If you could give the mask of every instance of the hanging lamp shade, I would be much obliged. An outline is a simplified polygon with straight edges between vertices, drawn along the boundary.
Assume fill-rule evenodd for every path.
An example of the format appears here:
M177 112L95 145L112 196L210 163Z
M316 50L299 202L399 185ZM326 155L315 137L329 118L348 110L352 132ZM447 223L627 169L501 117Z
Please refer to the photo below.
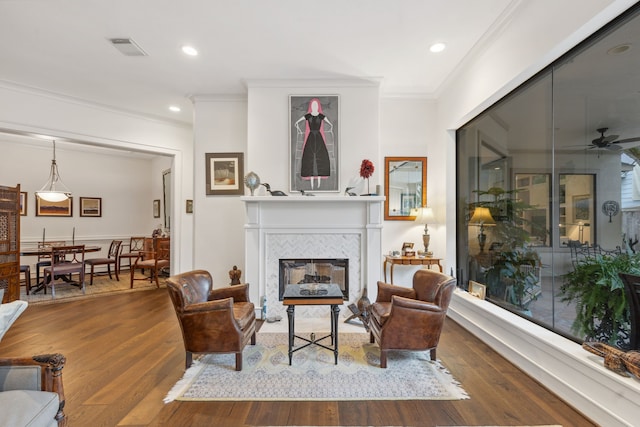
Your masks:
M55 139L53 142L53 157L48 181L44 185L40 190L35 193L37 196L46 201L53 202L59 202L68 199L71 195L71 191L65 186L60 177L55 156Z

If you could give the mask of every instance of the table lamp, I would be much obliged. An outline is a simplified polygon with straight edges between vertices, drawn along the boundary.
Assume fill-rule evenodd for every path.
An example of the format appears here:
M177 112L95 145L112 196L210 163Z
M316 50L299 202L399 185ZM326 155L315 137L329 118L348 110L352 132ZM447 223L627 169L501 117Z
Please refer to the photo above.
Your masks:
M432 208L426 207L422 207L417 209L415 220L418 224L424 224L424 233L422 237L423 241L425 255L429 254L428 249L430 241L430 236L428 230L428 223L434 223L435 219Z
M492 216L488 207L476 207L472 216L469 222L469 225L480 225L480 232L478 235L478 239L480 250L480 252L483 252L486 241L486 234L484 234L484 227L496 225L495 221Z

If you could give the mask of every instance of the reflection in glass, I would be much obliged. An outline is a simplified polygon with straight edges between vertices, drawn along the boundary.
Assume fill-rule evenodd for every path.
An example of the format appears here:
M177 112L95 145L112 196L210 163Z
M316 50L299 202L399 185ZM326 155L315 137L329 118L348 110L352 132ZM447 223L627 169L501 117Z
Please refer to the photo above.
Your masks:
M624 306L608 307L609 301L621 301L615 295L622 287L617 273L632 266L640 271L640 129L640 103L638 98L640 49L611 49L627 41L640 39L640 8L639 4L629 13L553 64L481 114L457 130L457 274L461 286L466 289L469 279L486 285L487 300L581 342L594 326L621 324L627 310ZM496 224L483 230L486 235L480 245L477 226L470 221L478 207L488 208ZM613 334L618 344L624 345L628 332L605 331L597 337L607 339ZM620 215L607 214L610 206L620 206ZM609 293L602 292L602 282L610 286ZM585 301L594 301L594 307L586 307ZM590 289L598 290L599 295L588 293Z

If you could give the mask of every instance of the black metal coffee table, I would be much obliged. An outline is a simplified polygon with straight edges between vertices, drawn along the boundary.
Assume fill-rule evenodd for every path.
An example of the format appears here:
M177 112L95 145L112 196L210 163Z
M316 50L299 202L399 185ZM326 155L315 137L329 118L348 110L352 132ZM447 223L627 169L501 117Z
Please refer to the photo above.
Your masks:
M311 345L315 345L334 352L335 360L335 364L337 364L338 358L338 315L340 310L338 306L343 304L343 295L341 290L337 284L317 284L291 284L286 286L283 298L283 304L288 306L287 310L289 333L289 343L288 347L289 363L291 366L293 353ZM315 337L315 333L312 332L309 339L301 336L295 335L294 322L295 305L331 305L331 334L318 338ZM304 345L294 348L294 339L296 338L305 341ZM319 343L330 337L330 346Z

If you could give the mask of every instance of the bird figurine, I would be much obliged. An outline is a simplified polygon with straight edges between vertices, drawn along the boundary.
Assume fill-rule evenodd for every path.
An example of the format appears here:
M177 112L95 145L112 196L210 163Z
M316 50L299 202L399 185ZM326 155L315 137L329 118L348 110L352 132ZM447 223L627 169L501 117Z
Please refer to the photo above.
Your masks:
M299 190L302 196L315 196L315 194L307 193L306 194L304 190Z
M352 196L356 196L356 193L355 193L350 190L352 190L356 187L346 187L345 192L346 195Z
M266 183L263 183L259 185L261 185L265 187L267 192L272 196L288 196L283 191L277 190L271 190L270 184Z

